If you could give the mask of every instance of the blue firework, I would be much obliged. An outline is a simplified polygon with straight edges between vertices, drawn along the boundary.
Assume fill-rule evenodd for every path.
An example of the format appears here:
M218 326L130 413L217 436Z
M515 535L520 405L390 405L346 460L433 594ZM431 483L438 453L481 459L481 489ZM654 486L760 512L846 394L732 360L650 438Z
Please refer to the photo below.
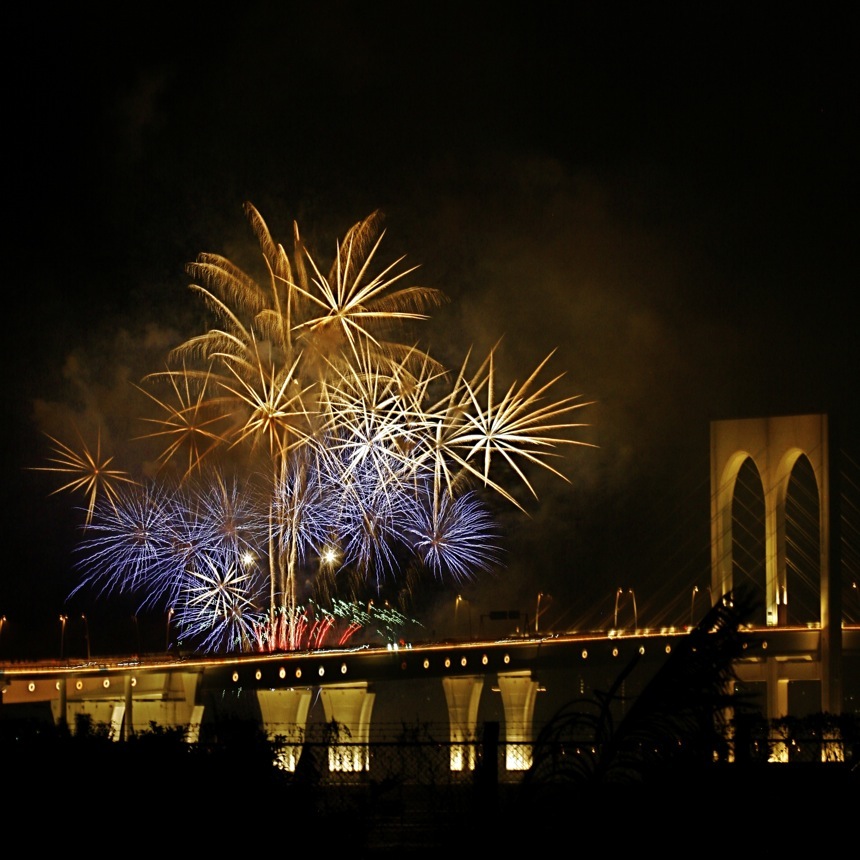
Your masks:
M435 498L427 483L418 485L419 491L409 497L409 504L402 509L404 520L403 530L404 538L424 565L438 578L449 577L459 583L474 579L478 571L491 569L501 561L502 551L498 527L490 512L473 490L469 490L456 498L444 491Z
M118 488L113 499L104 498L96 505L84 539L78 548L81 558L78 563L84 574L72 594L87 586L100 594L140 593L146 597L159 578L173 576L177 559L177 540L172 488L163 484L151 483L144 485L129 485Z
M202 651L242 651L255 650L258 644L258 633L266 615L259 609L265 596L262 577L256 564L246 562L234 552L228 550L217 554L201 553L184 573L177 591L174 618L181 640Z

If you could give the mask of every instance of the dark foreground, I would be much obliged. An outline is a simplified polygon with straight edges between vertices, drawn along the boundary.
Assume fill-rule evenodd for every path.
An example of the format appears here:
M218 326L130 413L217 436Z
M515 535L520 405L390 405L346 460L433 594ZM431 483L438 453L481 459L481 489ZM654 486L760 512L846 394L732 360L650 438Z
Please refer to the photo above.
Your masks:
M308 750L295 774L272 766L272 746L262 737L249 732L240 742L210 746L189 745L170 732L156 732L118 743L97 735L78 737L57 731L28 736L26 728L5 721L0 746L4 792L4 828L8 839L28 833L33 845L52 843L56 851L73 844L166 847L176 838L186 851L234 850L237 843L252 851L347 851L351 857L443 857L447 854L510 857L524 852L561 855L588 850L650 849L727 851L797 847L798 841L851 831L860 802L860 766L846 762L773 764L757 761L651 769L646 779L626 784L584 784L547 779L534 781L479 768L473 773L440 776L422 751L403 744L394 752L407 767L374 780L370 772L345 775L339 784L324 775L325 750Z

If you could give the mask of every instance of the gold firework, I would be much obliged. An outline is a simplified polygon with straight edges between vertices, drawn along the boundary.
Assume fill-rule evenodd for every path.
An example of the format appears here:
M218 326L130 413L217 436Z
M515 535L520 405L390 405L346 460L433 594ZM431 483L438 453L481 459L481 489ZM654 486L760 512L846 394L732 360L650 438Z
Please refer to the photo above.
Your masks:
M593 446L555 433L585 425L558 419L588 404L575 397L568 397L541 404L547 392L563 375L559 375L540 385L537 380L553 353L545 357L521 386L514 382L501 398L496 397L495 358L496 344L471 379L465 377L468 356L450 393L426 413L433 443L425 456L433 458L436 475L443 475L450 489L453 478L449 460L517 506L522 507L507 490L490 477L492 462L499 457L506 462L536 499L537 494L518 460L522 459L549 471L566 481L566 477L548 462L558 444Z
M398 272L394 270L404 258L399 259L374 276L369 276L369 269L384 235L384 231L377 233L380 216L378 211L352 227L342 245L338 246L335 262L328 276L323 275L313 258L307 255L315 276L311 285L289 284L305 301L304 320L298 320L293 329L307 345L331 365L333 358L358 359L372 346L377 360L401 360L403 345L382 341L382 332L396 322L428 320L426 310L443 302L444 295L436 289L415 286L398 289L392 292L391 288L419 267L414 267Z
M99 430L95 451L91 451L79 433L80 450L75 450L49 434L45 434L53 444L53 456L47 460L54 465L33 468L37 470L55 472L70 476L69 480L50 494L54 495L64 491L83 491L87 501L86 526L90 525L96 503L104 495L114 506L118 500L116 485L120 483L137 484L125 471L110 468L113 457L103 457L101 450L101 434Z
M354 225L336 245L334 261L326 273L304 246L294 221L292 253L274 239L257 209L248 202L244 208L260 249L265 276L259 280L219 254L202 253L186 268L196 282L189 285L215 318L213 325L169 352L167 369L143 380L165 383L166 394L141 389L160 411L159 417L143 419L156 427L144 437L164 441L160 464L180 461L186 478L212 458L250 455L248 470L268 482L259 512L265 507L266 548L258 553L268 566L269 622L273 631L281 618L289 619L288 647L298 644L298 596L310 545L321 559L321 540L346 549L336 562L318 560L316 575L319 587L369 575L373 566L387 567L388 517L408 517L429 502L426 522L435 535L469 486L479 484L523 509L497 471L511 473L537 499L528 471L534 466L569 480L553 463L563 445L589 445L571 438L574 411L590 404L554 393L563 373L542 381L553 351L522 381L503 387L497 378L496 344L473 372L470 352L454 375L405 333L446 299L440 291L404 283L417 267L401 268L404 258L377 267L383 235L378 211ZM50 437L56 448L47 470L65 474L62 490L81 490L88 496L87 526L100 496L118 505L117 483L136 483L97 450L75 450ZM221 587L241 593L246 584L239 566L221 571L221 559L198 569L200 606L223 615L229 607L216 601ZM478 558L470 544L457 561L465 577ZM480 534L485 521L467 523L463 531ZM325 495L337 513L326 512L320 500Z
M232 444L236 445L251 437L255 442L261 437L268 441L269 452L275 459L286 454L292 448L312 438L312 413L305 404L304 397L313 387L302 389L295 374L300 355L291 367L285 369L272 366L265 368L261 360L256 364L257 378L249 381L235 369L232 363L226 365L234 375L239 387L222 382L222 387L247 406L250 412Z
M183 478L187 476L200 466L202 460L224 441L224 437L213 429L214 425L230 419L230 415L224 412L219 401L206 396L210 375L208 371L198 376L183 367L182 371L165 371L149 375L148 379L166 378L170 384L174 403L169 403L143 388L136 386L166 413L162 418L143 418L144 421L156 424L162 428L138 438L152 438L165 437L170 441L159 456L160 463L166 464L185 449L187 462Z

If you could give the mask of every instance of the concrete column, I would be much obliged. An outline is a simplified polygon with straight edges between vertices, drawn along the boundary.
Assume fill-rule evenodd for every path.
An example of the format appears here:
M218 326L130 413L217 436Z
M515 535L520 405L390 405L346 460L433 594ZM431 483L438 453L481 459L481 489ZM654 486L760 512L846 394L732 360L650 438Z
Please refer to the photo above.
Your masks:
M476 727L478 707L484 681L484 676L475 675L471 676L445 677L442 681L448 708L449 722L449 735L451 743L451 771L475 770L476 761Z
M258 690L257 695L264 727L270 740L279 740L277 755L278 765L284 770L295 771L300 756L305 735L307 716L312 694L311 688L290 688L286 689Z
M532 758L533 722L534 708L539 684L532 677L531 670L498 674L499 689L501 694L505 715L506 767L509 771L527 770L531 766Z
M122 701L125 709L123 724L126 736L134 731L134 727L148 727L151 723L170 728L185 728L187 736L196 738L203 709L196 704L196 692L201 675L199 671L140 672L136 669L126 675ZM196 726L191 726L192 719L196 720Z
M62 727L66 727L70 728L68 721L67 678L64 676L57 682L59 686L59 705L58 724Z
M134 723L133 690L135 686L135 681L132 675L128 673L124 680L124 701L125 705L124 718L122 726L121 739L125 740L135 734Z
M369 752L368 745L372 710L375 699L375 693L371 691L368 682L357 682L341 685L327 685L319 688L327 723L336 729L336 736L330 738L329 753L329 771L360 771L369 769Z

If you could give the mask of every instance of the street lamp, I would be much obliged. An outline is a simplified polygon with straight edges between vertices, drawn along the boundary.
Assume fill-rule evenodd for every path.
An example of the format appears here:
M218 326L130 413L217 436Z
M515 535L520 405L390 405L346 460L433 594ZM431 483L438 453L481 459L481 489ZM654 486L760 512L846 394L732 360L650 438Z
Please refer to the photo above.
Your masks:
M552 595L539 592L537 596L535 618L535 632L537 635L539 628L539 619L541 612L541 604L542 598L546 598L548 601L552 601Z
M59 617L61 627L60 640L60 660L64 659L63 658L64 650L64 642L65 628L68 617L62 613Z
M690 620L689 627L692 628L694 624L694 611L695 597L699 590L698 586L694 586L692 590L691 599Z
M85 614L81 614L81 618L84 624L85 637L87 653L87 661L89 662L91 659L91 655L90 638L87 618Z
M627 591L631 597L633 605L634 621L634 630L638 630L638 615L635 594L634 590L632 588Z
M165 650L168 651L170 646L171 620L174 613L174 608L170 607L168 610L166 624L166 645Z
M3 629L7 620L5 615L1 616L0 617L0 643L2 643L2 635Z
M619 600L623 592L623 588L619 587L616 592L615 599L613 628L617 629L618 624L617 620L618 616L618 608Z
M455 625L454 629L455 635L457 635L458 627L458 617L460 604L465 602L467 605L468 636L470 641L472 637L471 622L471 609L469 601L458 594L455 603Z

